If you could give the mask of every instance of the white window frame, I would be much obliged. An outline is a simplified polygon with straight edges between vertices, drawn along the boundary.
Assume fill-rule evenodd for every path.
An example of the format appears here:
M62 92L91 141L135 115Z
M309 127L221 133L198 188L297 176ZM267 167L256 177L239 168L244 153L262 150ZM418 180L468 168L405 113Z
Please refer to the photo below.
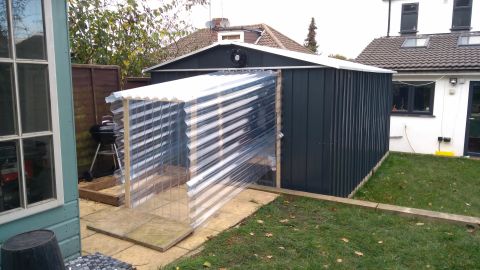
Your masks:
M227 41L237 41L244 42L244 31L220 31L222 32L218 32L218 41L220 42L224 41L223 38L225 36L233 36L238 35L241 37L238 39L230 39Z
M0 63L8 63L12 64L15 77L13 84L16 98L15 100L16 120L18 124L18 135L0 136L0 141L7 141L16 140L20 142L17 145L22 151L18 151L19 156L17 161L23 184L20 187L20 192L24 193L21 197L21 207L0 213L0 225L58 207L64 204L64 195L61 150L58 101L56 73L53 26L52 7L51 0L42 0L43 6L45 45L47 55L46 60L17 60L13 35L13 21L11 0L8 0L8 13L10 37L9 47L10 47L11 58L0 58ZM51 131L46 131L31 133L24 135L21 132L21 121L19 96L17 67L16 63L27 64L47 64L49 84L51 128ZM25 179L22 139L36 136L52 136L53 152L54 176L55 189L53 198L28 205L26 195Z

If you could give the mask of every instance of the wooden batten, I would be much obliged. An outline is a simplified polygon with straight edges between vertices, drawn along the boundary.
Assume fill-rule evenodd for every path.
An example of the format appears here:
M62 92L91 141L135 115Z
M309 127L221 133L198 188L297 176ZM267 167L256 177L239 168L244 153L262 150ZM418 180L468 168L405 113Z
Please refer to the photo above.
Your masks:
M276 186L277 188L281 188L281 150L282 138L283 136L281 132L282 128L282 73L280 69L277 73L277 79L275 99L276 124Z
M131 166L130 161L130 151L129 116L129 100L123 100L123 114L124 136L124 176L125 198L125 205L128 209L132 207L131 198L131 183L130 174L131 176L130 170Z

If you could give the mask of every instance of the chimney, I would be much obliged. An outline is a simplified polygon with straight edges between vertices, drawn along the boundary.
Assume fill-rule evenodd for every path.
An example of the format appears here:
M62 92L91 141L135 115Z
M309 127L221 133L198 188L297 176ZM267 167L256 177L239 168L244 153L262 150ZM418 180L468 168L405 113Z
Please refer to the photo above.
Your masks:
M213 18L212 20L207 22L207 27L209 27L211 29L219 29L229 27L230 25L228 18Z

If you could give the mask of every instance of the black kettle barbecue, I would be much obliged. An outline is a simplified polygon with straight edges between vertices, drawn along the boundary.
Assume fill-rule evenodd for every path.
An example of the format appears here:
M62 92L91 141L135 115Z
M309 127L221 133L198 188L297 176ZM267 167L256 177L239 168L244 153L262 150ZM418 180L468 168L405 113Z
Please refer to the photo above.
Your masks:
M97 148L90 167L88 172L85 173L85 179L89 181L93 179L93 168L97 159L98 155L112 155L115 168L121 168L121 164L119 158L118 151L117 147L115 143L116 139L115 130L115 124L112 116L102 116L102 123L95 125L90 128L90 133L92 137L97 143Z

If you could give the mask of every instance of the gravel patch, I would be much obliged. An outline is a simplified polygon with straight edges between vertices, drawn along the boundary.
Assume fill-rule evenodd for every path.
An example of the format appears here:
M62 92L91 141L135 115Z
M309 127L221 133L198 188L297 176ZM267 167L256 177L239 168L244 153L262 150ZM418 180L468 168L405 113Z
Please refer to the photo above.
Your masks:
M132 265L102 254L97 252L97 253L89 255L79 257L68 262L65 265L67 270L136 270Z

